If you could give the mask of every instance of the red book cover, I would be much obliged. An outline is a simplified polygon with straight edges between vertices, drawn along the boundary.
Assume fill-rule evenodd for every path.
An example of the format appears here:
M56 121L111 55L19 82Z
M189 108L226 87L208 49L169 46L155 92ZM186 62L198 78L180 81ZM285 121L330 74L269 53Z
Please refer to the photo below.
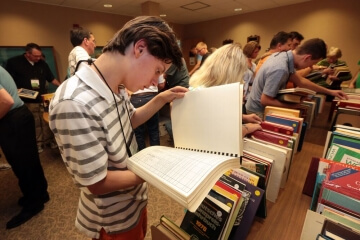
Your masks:
M356 199L360 200L360 167L345 164L341 164L334 162L329 164L330 166L326 174L326 177L323 183L325 187L332 190L346 195Z
M218 180L215 185L216 185L228 192L232 194L237 195L237 196L240 200L241 196L241 192L238 190L230 186L219 180Z
M260 131L256 131L251 134L252 138L264 141L278 145L291 148L291 143L289 142L289 138L287 138L287 137L269 133L270 132Z
M360 101L358 100L350 100L346 101L338 101L337 106L339 107L348 108L352 108L359 109L360 107Z
M289 126L273 123L274 122L263 121L261 124L261 126L263 129L279 133L284 134L291 136L293 135L294 129L294 128Z

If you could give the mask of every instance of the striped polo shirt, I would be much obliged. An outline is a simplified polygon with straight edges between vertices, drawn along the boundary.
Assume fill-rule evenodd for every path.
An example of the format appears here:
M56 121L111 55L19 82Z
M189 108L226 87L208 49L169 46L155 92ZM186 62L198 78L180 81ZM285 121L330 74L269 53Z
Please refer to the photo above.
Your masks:
M120 123L113 95L102 79L86 64L82 64L74 76L70 78L59 86L49 107L50 127L54 134L64 162L75 183L81 190L75 226L90 238L98 238L100 230L104 228L107 233L117 233L127 231L135 227L139 220L142 211L147 203L147 183L103 195L93 195L86 186L96 183L105 178L108 171L121 171L127 169L126 163L128 158L125 146L124 135L131 150L137 148L136 142L130 120L135 110L131 104L124 90L115 96L121 121Z

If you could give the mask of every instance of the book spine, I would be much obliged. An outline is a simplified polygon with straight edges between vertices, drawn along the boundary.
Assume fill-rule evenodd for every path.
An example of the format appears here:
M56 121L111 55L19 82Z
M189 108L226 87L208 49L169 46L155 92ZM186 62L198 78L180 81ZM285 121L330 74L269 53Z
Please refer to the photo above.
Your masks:
M287 147L291 148L291 144L290 144L288 139L277 135L268 133L263 131L256 131L251 134L255 139L257 139L262 140L268 142L278 145Z
M265 121L261 123L261 127L266 130L267 130L292 136L294 131L293 127L288 126L284 125L282 125L270 122Z
M256 176L251 175L251 174L241 169L233 169L230 176L235 176L235 177L243 180L248 183L249 183L254 186L257 186L259 178Z

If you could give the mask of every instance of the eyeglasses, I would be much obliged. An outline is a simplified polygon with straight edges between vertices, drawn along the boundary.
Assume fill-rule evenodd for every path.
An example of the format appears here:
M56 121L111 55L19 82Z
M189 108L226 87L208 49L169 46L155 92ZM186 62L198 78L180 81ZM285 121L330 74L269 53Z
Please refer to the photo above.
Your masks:
M32 53L30 53L33 57L37 58L41 58L42 57L41 53L40 55L36 55Z

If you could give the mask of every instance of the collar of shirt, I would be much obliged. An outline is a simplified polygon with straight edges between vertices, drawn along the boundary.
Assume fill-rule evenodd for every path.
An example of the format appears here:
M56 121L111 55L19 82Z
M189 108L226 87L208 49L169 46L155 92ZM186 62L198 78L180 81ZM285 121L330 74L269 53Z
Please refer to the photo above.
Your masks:
M105 98L109 103L113 102L114 98L113 100L112 92L105 83L93 69L85 62L81 64L80 64L79 68L75 75L95 91L101 96ZM118 98L123 99L121 98L125 96L120 97L121 93L120 95L114 93L114 95Z

